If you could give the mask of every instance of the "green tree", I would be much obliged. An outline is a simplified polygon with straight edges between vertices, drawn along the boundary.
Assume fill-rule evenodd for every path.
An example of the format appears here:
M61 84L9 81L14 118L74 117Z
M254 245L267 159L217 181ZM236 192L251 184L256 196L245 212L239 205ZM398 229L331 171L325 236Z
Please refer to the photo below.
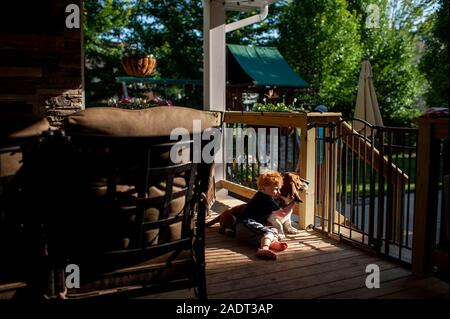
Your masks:
M419 101L424 92L424 79L419 70L417 64L414 60L416 54L415 43L410 40L409 36L406 32L393 29L387 29L376 34L370 36L371 39L378 38L380 41L374 43L375 48L370 48L371 44L366 45L367 51L371 52L371 58L374 76L374 83L381 112L385 125L390 126L411 126L411 120L419 114Z
M390 0L388 3L388 15L390 23L390 26L395 28L399 30L408 30L413 35L422 32L421 29L425 18L434 12L436 5L437 0Z
M430 86L428 91L426 94L426 101L429 106L443 106L448 107L449 92L449 80L448 76L449 72L448 46L449 40L448 32L449 24L449 0L439 0L439 10L430 19L432 26L431 32L425 36L425 44L427 50L420 62L420 67L428 81Z
M435 0L404 0L400 1L376 0L365 0L363 4L359 0L352 3L353 9L359 12L361 17L362 36L365 54L372 63L374 75L374 84L376 88L381 111L385 125L398 126L412 126L411 119L418 116L423 105L423 96L425 92L426 82L418 64L423 51L421 43L422 36L427 32L428 26L426 19L435 8ZM374 27L367 27L367 20L371 10L367 10L370 4L376 6L379 10L379 16L378 25Z
M302 75L312 86L318 88L316 103L325 104L330 110L343 112L344 116L349 116L354 108L356 93L358 73L362 59L362 50L360 41L359 24L356 16L347 10L347 0L303 0L288 2L285 6L280 18L279 29L279 48L295 71Z
M128 26L132 12L132 3L128 0L84 0L84 7L83 23L85 64L85 78L86 104L89 105L94 102L111 97L112 95L117 94L118 88L115 77L122 74L122 69L120 63L120 58L123 52L124 48L119 42Z
M358 77L362 61L366 58L371 62L374 76L374 84L385 125L404 126L411 126L411 118L416 117L419 111L418 104L422 95L425 82L417 66L418 57L417 44L423 21L434 1L416 0L402 0L403 6L399 6L398 2L386 0L361 0L335 1L321 0L317 1L305 0L288 3L280 18L280 48L290 63L308 81L319 90L315 103L325 104L333 110L342 112L344 117L353 117Z
M417 20L420 15L416 6L405 4L402 10L393 8L398 3L391 3L387 0L366 1L360 6L353 4L353 7L360 17L361 37L365 56L372 64L374 84L384 124L390 126L411 126L411 119L417 116L419 112L419 101L424 92L425 81L419 70L416 57L418 53L417 48L418 39L415 34L419 25ZM370 14L375 16L375 22L372 18Z
M151 1L137 1L131 21L130 27L133 32L128 33L127 43L137 43L146 53L155 55L157 62L155 72L152 76L156 78L189 79L202 79L203 55L203 12L202 1L180 0L155 0ZM186 105L198 108L202 107L202 86L186 87L182 92L185 96ZM165 91L171 88L159 88Z
M280 15L284 5L286 4L286 0L283 0L269 6L269 12L267 17L262 22L250 25L240 29L235 30L226 34L226 42L232 44L250 45L271 46L277 46L277 26L279 22ZM227 23L229 23L244 19L247 17L255 15L260 13L259 9L248 12L243 12L227 11L226 14Z

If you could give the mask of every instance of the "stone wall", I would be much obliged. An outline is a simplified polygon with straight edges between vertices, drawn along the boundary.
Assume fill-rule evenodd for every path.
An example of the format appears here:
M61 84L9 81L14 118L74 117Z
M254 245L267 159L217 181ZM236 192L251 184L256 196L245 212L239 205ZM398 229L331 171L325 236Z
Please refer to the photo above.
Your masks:
M70 13L65 13L67 5L76 4L82 11L81 0L42 0L38 1L8 1L3 4L0 13L0 116L4 113L13 113L19 116L34 114L47 117L53 127L59 126L64 115L83 109L83 98L82 79L83 75L82 48L82 28L67 28L66 19Z

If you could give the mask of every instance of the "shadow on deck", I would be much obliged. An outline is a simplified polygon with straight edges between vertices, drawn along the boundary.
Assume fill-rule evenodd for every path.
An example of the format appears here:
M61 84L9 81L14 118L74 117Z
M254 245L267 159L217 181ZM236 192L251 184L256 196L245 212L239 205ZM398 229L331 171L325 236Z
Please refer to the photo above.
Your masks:
M278 253L278 258L275 262L257 258L255 247L245 245L232 238L219 234L217 224L206 230L206 262L208 299L310 299L314 298L357 299L382 298L386 299L407 298L449 298L449 284L434 277L420 279L412 276L411 271L395 263L383 259L364 251L326 237L317 231L302 231L297 235L288 237L289 248L285 251ZM368 264L377 264L380 270L380 288L368 289L365 283L367 277L366 268ZM228 207L241 202L218 191L218 199L213 208L213 217ZM193 291L180 291L148 296L144 298L161 298L188 299L194 297Z

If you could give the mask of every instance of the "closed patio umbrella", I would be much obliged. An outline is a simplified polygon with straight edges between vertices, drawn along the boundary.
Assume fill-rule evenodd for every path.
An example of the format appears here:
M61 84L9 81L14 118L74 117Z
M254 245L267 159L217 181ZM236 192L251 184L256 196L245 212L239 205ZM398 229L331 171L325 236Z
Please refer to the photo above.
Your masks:
M366 121L372 125L379 126L383 126L383 122L379 108L374 86L372 78L373 77L372 70L369 60L363 62L359 78L358 85L358 90L356 103L354 115L355 118L361 119ZM355 122L354 129L359 132L364 128L363 124L359 122Z

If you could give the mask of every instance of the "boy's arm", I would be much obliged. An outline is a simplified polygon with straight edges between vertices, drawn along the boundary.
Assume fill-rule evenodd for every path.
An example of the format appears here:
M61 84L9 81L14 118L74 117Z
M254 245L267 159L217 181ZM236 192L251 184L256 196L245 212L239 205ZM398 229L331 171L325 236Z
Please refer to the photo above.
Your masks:
M295 202L291 202L290 204L285 207L278 210L271 212L273 213L280 217L283 217L287 215L293 208L295 204Z

